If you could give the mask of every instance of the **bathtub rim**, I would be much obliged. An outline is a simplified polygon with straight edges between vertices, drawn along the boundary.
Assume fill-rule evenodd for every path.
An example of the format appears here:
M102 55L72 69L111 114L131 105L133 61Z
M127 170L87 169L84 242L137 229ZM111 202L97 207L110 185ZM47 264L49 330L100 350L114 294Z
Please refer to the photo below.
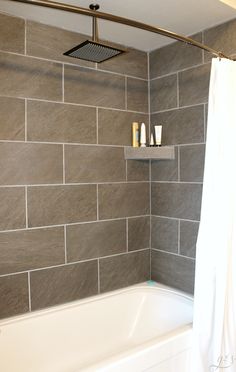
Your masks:
M79 299L62 304L52 306L37 310L30 311L25 313L10 317L0 319L0 327L11 324L17 322L23 321L27 319L37 318L37 317L52 313L58 312L72 308L90 303L99 301L104 299L113 297L120 294L137 291L143 289L150 291L158 291L173 295L178 297L185 298L193 303L193 296L190 294L180 290L162 284L151 280L144 282L114 290Z

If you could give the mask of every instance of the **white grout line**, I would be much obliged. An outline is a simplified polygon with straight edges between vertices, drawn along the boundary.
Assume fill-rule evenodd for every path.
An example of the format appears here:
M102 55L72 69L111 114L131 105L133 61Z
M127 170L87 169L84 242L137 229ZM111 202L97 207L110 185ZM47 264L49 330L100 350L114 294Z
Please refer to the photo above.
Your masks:
M101 290L100 277L100 260L98 257L97 262L98 276L97 280L98 286L98 293L99 295Z
M128 110L128 98L127 85L128 81L127 83L127 76L125 76L125 110Z
M108 70L98 69L96 68L96 64L94 67L84 66L70 62L54 59L47 58L43 57L40 57L28 54L23 54L15 52L0 50L1 53L13 55L23 57L35 59L57 64L63 64L67 66L77 67L79 69L92 70L98 72L114 75L122 76L123 77L125 76L133 78L144 81L147 81L147 79L139 77L134 75L130 75L125 73L121 73L113 71Z
M149 272L149 278L151 281L152 277L152 250L150 246L149 251L149 263L150 267Z
M102 147L121 148L128 147L125 145L120 145L104 144L88 143L60 142L34 141L29 140L26 142L31 144L52 145L64 145L62 144L69 146L85 146L96 147L94 146ZM203 142L184 143L180 144L168 145L169 146L189 146L200 145L205 144L204 140ZM0 140L0 143L13 143L11 144L18 143L24 143L25 145L25 140Z
M198 185L202 185L203 183L204 182L199 182L193 181L195 182L178 181L152 181L153 183L158 184L187 184Z
M178 253L180 256L180 220L178 220Z
M81 107L92 108L96 109L97 108L109 111L116 111L128 113L133 113L138 114L147 115L147 112L140 111L128 110L120 108L111 107L97 106L86 104L77 103L73 102L66 102L54 100L49 100L38 98L34 98L30 97L29 99L28 97L28 101L33 101L49 103L65 105L69 105ZM20 99L24 99L27 97L22 96L18 96L4 95L0 94L0 97L16 98Z
M27 140L27 130L28 132L27 123L27 112L28 108L27 105L28 107L27 103L27 99L25 99L25 143Z
M149 79L139 77L134 75L130 75L126 73L122 73L106 70L100 68L97 70L105 73L106 73L122 76L124 76L128 78L132 78L143 81L147 81Z
M177 83L176 87L177 91L177 108L181 108L180 107L179 101L180 103L179 96L179 73L177 73Z
M67 183L65 181L65 145L64 144L62 145L63 151L63 157L62 161L63 165L63 184Z
M63 184L65 183L58 183L52 184L54 183L48 184L30 184L24 185L26 184L12 185L0 185L0 189L3 188L15 188L30 187L34 188L35 187L52 187L69 186L67 187L74 186L85 186L102 185L109 185L132 184L146 184L150 182L148 181L130 181L126 182L125 180L123 181L116 181L98 182L70 183ZM157 181L160 182L165 182L163 181ZM187 183L189 182L184 182ZM198 182L193 182L196 183Z
M154 248L152 248L152 250L163 253L170 255L180 257L178 258L182 258L189 259L191 261L195 261L195 258L190 257L183 255L178 254L173 252L166 251Z
M31 311L31 292L30 277L30 272L27 273L28 279L28 293L29 307L29 311Z
M204 142L206 142L206 106L204 103Z
M64 144L70 146L95 146L104 147L123 148L127 146L123 145L102 144L90 143L84 143L66 142L60 142L38 141L34 141L28 140L27 143L34 144L49 145L47 144L54 145L62 145ZM25 143L25 140L0 140L0 143Z
M129 249L129 245L128 241L129 231L128 222L128 218L126 218L126 250L128 253Z
M88 221L75 222L71 223L58 224L41 226L27 227L29 228L23 227L25 228L14 229L2 230L0 231L0 235L3 234L11 232L16 232L29 231L41 229L50 229L67 226L74 226L86 224L100 223L105 222L117 221L122 220L126 220L124 219L128 217L118 217L116 218L104 219ZM132 219L133 219L141 217L149 217L149 213L148 215L142 215L130 216L127 218ZM191 220L186 220L189 221L193 221Z
M64 243L65 257L65 265L67 262L67 232L66 225L64 225Z
M63 104L65 100L64 98L65 96L64 91L65 93L64 84L64 62L62 65L62 100Z
M193 146L197 145L196 146L200 145L204 145L206 143L204 142L199 142L197 143L183 144L178 144L179 147Z
M27 186L25 186L25 213L26 225L26 229L28 229L28 197Z
M151 116L152 115L163 113L174 111L185 109L192 108L200 106L201 106L205 107L203 106L209 102L203 102L201 103L200 103L192 105L185 105L178 107L177 106L172 108L162 110L151 112Z
M120 253L99 257L83 260L71 262L67 262L66 264L61 264L44 267L40 267L35 269L28 269L24 271L21 271L9 273L1 275L0 274L0 278L3 277L16 275L26 273L28 273L51 269L80 264L93 261L100 260L108 258L121 256L124 255L130 255L134 254L138 252L149 251L149 248L143 248L145 249L140 249L128 252L124 251Z
M98 183L96 187L96 192L97 206L97 220L99 220L99 188Z
M193 220L187 219L176 217L165 216L157 215L152 215L152 217L156 217L164 219L168 219L178 221L178 220L186 222L190 222L199 223L199 220Z
M28 54L27 53L27 43L26 45L27 41L27 22L25 18L24 21L24 55Z
M178 70L171 72L167 74L164 74L160 76L155 77L151 79L150 80L150 81L154 81L155 80L160 79L173 75L177 73L181 73L192 69L199 68L199 67L212 63L209 61L207 61L203 63L202 62L195 65L192 65L188 67Z
M96 144L99 145L99 116L98 107L96 107Z

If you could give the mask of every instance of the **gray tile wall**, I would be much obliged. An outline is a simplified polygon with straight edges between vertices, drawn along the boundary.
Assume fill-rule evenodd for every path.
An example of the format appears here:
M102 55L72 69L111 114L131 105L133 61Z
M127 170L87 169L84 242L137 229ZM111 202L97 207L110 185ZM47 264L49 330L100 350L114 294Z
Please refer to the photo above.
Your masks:
M131 48L128 53L99 65L62 56L64 51L85 40L86 36L49 26L6 15L0 14L0 199L0 318L6 317L77 299L140 282L150 278L150 246L152 253L151 275L153 279L189 292L193 292L195 253L195 245L199 223L206 131L207 101L210 65L210 56L196 48L177 42L152 52L149 56L150 65L148 77L148 57L146 53ZM163 144L175 145L175 161L152 161L151 165L146 161L123 161L123 147L130 144L132 121L148 122L151 116L151 127L156 124L163 124ZM236 51L235 20L197 34L194 38L233 55ZM148 98L150 85L150 103Z
M106 291L144 281L150 278L150 213L149 162L132 162L125 163L123 147L131 143L131 121L144 121L149 125L148 98L147 53L135 50L99 66L61 55L65 51L85 40L87 36L1 14L0 19L0 200L0 318L6 317L74 300Z
M151 273L153 279L192 293L194 289L194 275L196 242L200 216L205 148L207 107L211 56L198 49L179 42L174 43L150 53L150 79L151 127L156 124L163 125L163 145L175 145L175 161L152 161L151 170L152 191L151 196L151 246L152 250ZM216 50L221 50L233 56L236 52L236 19L213 28L204 31L192 37L198 41L202 41Z

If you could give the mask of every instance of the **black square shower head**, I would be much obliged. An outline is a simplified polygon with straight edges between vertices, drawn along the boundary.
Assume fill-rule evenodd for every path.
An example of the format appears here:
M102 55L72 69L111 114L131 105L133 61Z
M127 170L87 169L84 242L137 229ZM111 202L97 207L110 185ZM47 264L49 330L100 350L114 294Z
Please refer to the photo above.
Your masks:
M82 59L87 61L100 63L116 56L125 52L125 50L120 49L109 46L93 41L86 40L86 41L80 44L75 47L64 53L62 54L75 58Z

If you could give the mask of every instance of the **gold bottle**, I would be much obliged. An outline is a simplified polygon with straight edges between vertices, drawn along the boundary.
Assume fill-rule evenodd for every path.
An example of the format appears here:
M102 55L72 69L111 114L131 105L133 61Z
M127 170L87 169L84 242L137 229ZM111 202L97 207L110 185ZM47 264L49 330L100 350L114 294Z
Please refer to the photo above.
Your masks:
M135 147L139 147L139 124L137 122L133 122L132 125L132 146Z

